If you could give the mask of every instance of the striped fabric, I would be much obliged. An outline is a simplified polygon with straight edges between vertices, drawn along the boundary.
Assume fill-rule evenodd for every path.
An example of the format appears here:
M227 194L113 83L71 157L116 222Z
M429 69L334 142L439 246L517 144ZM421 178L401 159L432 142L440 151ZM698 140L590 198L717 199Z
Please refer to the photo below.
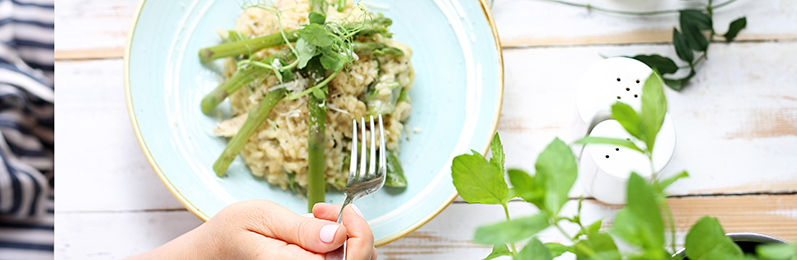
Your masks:
M53 229L54 217L53 194L54 98L53 76L54 66L54 0L0 0L0 260L11 259L53 259Z

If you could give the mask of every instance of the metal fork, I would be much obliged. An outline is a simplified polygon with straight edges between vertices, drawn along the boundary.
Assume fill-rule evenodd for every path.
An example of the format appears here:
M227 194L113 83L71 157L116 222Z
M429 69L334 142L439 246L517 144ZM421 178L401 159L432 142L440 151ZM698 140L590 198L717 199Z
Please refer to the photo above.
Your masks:
M366 138L365 118L361 118L361 122L360 126L362 133L361 137L362 141L360 149L360 162L358 167L357 130L357 120L353 120L352 142L351 147L350 166L347 183L344 189L346 196L336 223L342 223L343 209L357 199L377 191L384 185L386 173L386 154L383 119L379 114L379 141L378 164L377 162L376 143L377 141L375 133L374 117L370 115L370 127L371 131L370 136L370 160L366 156L367 145ZM347 244L345 241L342 247L334 251L327 253L325 259L330 260L346 259L346 248Z

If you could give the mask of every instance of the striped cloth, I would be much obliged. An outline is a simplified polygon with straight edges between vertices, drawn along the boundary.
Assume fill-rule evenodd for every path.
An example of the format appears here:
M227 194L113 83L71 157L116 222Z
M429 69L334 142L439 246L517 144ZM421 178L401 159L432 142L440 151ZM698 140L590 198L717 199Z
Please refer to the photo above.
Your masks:
M53 195L54 97L53 77L54 67L54 0L0 0L0 260L11 259L53 259L53 230L54 216Z

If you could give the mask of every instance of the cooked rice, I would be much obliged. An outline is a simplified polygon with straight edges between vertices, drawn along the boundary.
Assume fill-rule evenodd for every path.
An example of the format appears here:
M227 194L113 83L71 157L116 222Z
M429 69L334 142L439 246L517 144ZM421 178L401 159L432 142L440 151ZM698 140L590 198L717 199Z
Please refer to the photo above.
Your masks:
M406 54L401 57L385 56L375 59L368 55L358 55L359 59L338 74L329 84L329 93L327 101L325 165L326 182L340 190L346 182L348 166L343 163L349 152L353 120L368 116L366 104L359 99L381 71L380 82L375 86L378 98L385 94L389 95L388 82L398 82L407 89L412 86L414 74L410 60L411 50L403 44L376 36L375 40L400 49ZM289 173L295 173L295 185L306 188L308 180L308 151L307 147L308 125L308 96L293 100L283 100L274 107L267 120L249 139L240 153L253 175L265 178L269 183L279 185L283 190L289 187ZM229 137L233 136L245 119L248 112L271 90L284 87L295 94L308 87L307 80L299 80L281 85L275 76L270 76L244 87L229 97L235 117L221 123L214 133ZM235 29L250 37L262 36L278 32L280 28L275 11L258 8L247 8L238 19ZM309 11L308 0L283 0L275 2L283 30L300 29L302 24L306 24ZM410 116L411 102L408 96L406 101L398 102L391 114L385 115L386 145L389 150L398 151L400 138L404 128L403 122ZM362 10L348 1L346 10L340 14L331 6L327 13L327 21L352 21L363 16ZM227 58L224 71L228 79L237 69L233 58ZM277 47L256 52L257 57L266 57L276 52Z

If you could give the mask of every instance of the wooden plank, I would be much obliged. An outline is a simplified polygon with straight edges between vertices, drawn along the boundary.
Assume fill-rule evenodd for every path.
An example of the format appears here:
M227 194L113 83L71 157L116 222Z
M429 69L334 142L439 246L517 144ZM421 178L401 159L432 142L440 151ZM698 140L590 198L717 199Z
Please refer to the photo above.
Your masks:
M182 208L181 204L170 194L157 177L146 160L137 142L127 113L122 78L122 60L117 59L77 62L56 62L56 74L58 89L55 123L59 126L55 133L58 144L55 148L55 162L58 167L56 197L57 208L62 211L121 210L138 210L149 209Z
M64 213L59 210L56 215L56 254L58 259L117 259L152 249L202 223L188 211L162 212L114 212ZM668 200L674 214L678 228L678 248L682 243L683 239L690 226L704 215L717 216L727 232L758 232L791 241L797 239L797 195L758 195L752 196L703 197L691 198L672 198ZM479 226L504 220L503 210L500 205L489 205L454 203L429 223L405 237L377 249L381 259L399 260L410 259L479 259L489 254L490 248L470 242L475 229ZM618 208L593 201L585 201L582 211L583 220L588 223L601 218L606 218L604 229L609 228L612 219ZM534 214L538 211L530 204L523 202L511 202L509 211L513 218ZM538 235L542 241L568 242L555 228L549 228ZM563 209L563 215L575 214L577 201L569 201ZM563 229L570 234L575 234L577 227L565 224Z
M674 121L677 142L674 156L663 172L667 175L686 170L691 174L690 178L678 182L669 190L674 194L707 194L757 192L791 192L797 190L797 165L793 162L797 153L797 88L783 87L797 85L797 69L793 61L797 42L782 43L745 43L712 45L708 61L697 67L698 74L682 92L667 90L669 112ZM632 46L599 46L562 48L556 47L507 50L504 54L505 68L504 104L498 128L504 142L507 166L533 170L536 156L555 136L571 143L585 135L587 126L578 115L574 98L577 81L586 70L605 56L635 55L641 53L660 53L674 58L674 50L668 45L636 45ZM576 196L583 194L576 188L571 195Z
M557 45L594 45L652 43L669 43L672 39L672 28L679 25L677 13L643 17L626 15L608 14L580 7L574 7L547 1L507 0L497 0L492 8L503 46L508 47L546 46ZM794 2L787 0L765 1L748 1L738 1L714 11L714 28L719 35L725 33L731 21L744 16L748 18L747 28L740 33L736 39L740 41L768 41L773 40L784 41L797 40L797 17L793 16ZM603 0L574 0L569 2L584 4L616 10L633 11L645 11L676 10L688 8L702 9L706 1L625 1Z
M796 47L797 43L747 43L712 46L709 61L699 67L699 72L690 86L680 93L668 91L670 112L675 121L678 139L674 158L665 170L665 175L687 169L692 176L673 185L669 191L676 195L703 194L727 194L757 192L788 192L797 190L797 165L793 164L797 151L797 132L792 130L797 124L797 89L784 87L797 85L797 74L790 55ZM162 186L143 156L133 134L125 107L122 77L122 60L106 60L57 62L57 75L59 87L56 134L60 144L56 149L56 160L59 170L59 209L71 211L126 210L181 208L180 204ZM504 140L508 167L533 170L533 163L541 149L557 136L570 143L585 134L586 125L578 117L572 96L575 91L574 81L590 66L601 59L600 54L612 56L654 52L675 56L667 45L646 46L610 46L533 48L509 50L505 55L506 82L503 109L498 130ZM571 195L575 197L583 194L581 186L576 184ZM85 186L87 181L105 184ZM109 195L97 199L96 193Z
M606 14L544 1L516 0L497 0L492 8L503 47L552 46L626 44L671 42L672 28L678 24L677 15L672 14L641 18L637 17ZM103 1L99 0L64 0L57 3L56 22L56 59L80 59L119 58L126 43L126 37L138 0ZM715 12L715 29L724 34L730 21L742 16L748 16L748 27L736 38L741 41L797 41L797 16L793 15L793 2L789 0L763 1L740 0ZM578 2L622 10L660 10L677 9L693 6L698 2L688 1L653 1L573 0Z

